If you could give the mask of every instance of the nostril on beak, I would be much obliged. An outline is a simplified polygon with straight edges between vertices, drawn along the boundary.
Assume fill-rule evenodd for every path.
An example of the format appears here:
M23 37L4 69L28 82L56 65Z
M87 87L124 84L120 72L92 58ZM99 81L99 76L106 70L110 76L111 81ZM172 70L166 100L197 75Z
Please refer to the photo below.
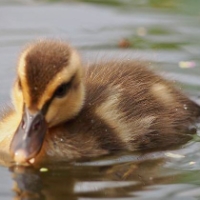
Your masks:
M40 120L36 122L33 127L33 130L36 131L41 127L41 121Z
M21 124L22 129L25 129L26 127L25 120L23 118Z

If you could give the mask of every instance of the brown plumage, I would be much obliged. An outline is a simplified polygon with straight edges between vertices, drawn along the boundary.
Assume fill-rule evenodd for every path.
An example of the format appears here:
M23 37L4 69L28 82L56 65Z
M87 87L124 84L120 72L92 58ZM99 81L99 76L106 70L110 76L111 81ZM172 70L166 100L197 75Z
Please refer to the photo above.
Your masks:
M191 137L191 133L190 126L196 121L200 114L200 107L195 103L190 100L173 86L173 84L163 78L145 67L141 62L131 61L121 61L103 62L86 67L82 67L79 57L74 50L64 43L56 41L41 41L28 47L22 54L19 61L18 70L18 80L15 82L13 99L16 110L3 119L5 123L0 125L0 131L3 136L0 145L7 143L5 151L9 151L9 145L11 154L16 162L24 163L29 162L36 162L50 160L62 160L81 159L87 157L93 157L121 150L142 151L146 150L165 149L188 141ZM13 128L5 134L6 126L14 123Z
M27 56L26 55L25 62L27 63L26 67L25 72L27 75L27 79L30 90L31 97L32 101L33 104L37 104L37 102L44 91L49 82L53 79L55 75L68 65L70 54L70 50L68 46L64 43L60 43L58 47L54 41L52 41L47 45L49 46L44 45L41 43L37 43L31 50Z

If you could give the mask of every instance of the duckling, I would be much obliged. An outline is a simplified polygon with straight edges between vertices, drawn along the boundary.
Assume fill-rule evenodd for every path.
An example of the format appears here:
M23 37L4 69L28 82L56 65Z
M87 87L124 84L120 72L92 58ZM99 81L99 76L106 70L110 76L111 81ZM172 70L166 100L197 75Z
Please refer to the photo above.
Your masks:
M200 106L195 103L175 88L173 84L149 69L142 62L130 61L111 61L96 63L89 66L83 65L77 51L64 42L58 41L42 40L44 41L38 41L30 45L22 52L18 62L17 73L17 77L12 92L12 100L14 107L3 118L0 125L0 147L7 156L10 153L11 158L17 163L23 164L24 163L33 164L46 161L83 159L107 154L122 150L135 151L143 151L150 150L165 149L178 144L183 144L191 138L190 126L195 123L200 114Z

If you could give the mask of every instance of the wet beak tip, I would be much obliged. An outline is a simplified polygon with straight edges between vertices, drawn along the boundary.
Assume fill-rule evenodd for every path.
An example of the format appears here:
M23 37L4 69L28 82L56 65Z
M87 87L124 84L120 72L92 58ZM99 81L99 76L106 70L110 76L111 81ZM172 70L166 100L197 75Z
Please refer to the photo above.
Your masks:
M47 125L44 117L42 112L40 111L37 112L33 114L32 115L26 107L25 109L22 118L22 119L16 131L15 132L10 145L10 153L15 163L20 165L21 164L31 164L35 163L35 161L34 157L36 157L39 153L42 147L44 140L45 135L47 131ZM25 126L22 125L25 124Z
M22 163L26 162L27 156L24 150L17 150L14 155L14 160L15 162L20 164L21 163Z

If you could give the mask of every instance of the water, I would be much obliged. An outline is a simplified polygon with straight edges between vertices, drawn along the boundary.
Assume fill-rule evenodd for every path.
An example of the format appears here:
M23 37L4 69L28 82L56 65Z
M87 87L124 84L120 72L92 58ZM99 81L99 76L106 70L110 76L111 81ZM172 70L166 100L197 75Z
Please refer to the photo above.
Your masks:
M103 59L115 59L120 57L126 59L140 59L147 60L156 70L160 70L164 76L177 80L182 83L183 88L188 95L196 101L200 102L198 98L200 85L200 3L196 1L163 0L119 1L115 0L105 1L101 0L97 1L55 2L43 2L30 0L22 1L6 1L0 0L0 64L1 68L0 75L0 99L1 105L9 99L10 90L15 76L16 64L19 53L23 46L33 40L41 38L57 38L69 41L74 46L79 49L85 63ZM160 152L156 152L142 155L124 152L120 154L103 157L85 162L63 163L58 163L37 168L13 167L0 167L0 200L15 199L113 199L172 199L191 200L200 198L199 186L200 182L200 151L199 138L197 135L192 141L177 149ZM123 39L127 40L129 48L121 48L120 44Z

